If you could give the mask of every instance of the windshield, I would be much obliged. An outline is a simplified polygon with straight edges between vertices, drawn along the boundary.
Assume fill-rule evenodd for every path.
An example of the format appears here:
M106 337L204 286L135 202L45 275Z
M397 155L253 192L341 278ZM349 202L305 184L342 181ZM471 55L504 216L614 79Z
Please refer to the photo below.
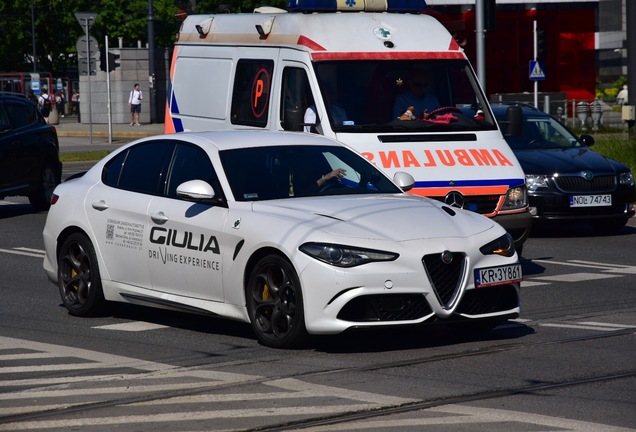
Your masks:
M238 201L248 201L315 196L334 195L403 193L400 189L361 156L345 147L331 146L277 146L234 149L220 152L220 158L234 197Z
M360 60L315 62L314 67L332 129L338 132L418 132L424 130L472 130L495 129L496 125L488 110L470 65L466 60L393 60Z
M507 136L506 139L512 150L533 149L572 148L576 148L584 146L578 140L576 136L554 118L547 116L535 117L529 116L523 119L522 132L520 136L513 137Z

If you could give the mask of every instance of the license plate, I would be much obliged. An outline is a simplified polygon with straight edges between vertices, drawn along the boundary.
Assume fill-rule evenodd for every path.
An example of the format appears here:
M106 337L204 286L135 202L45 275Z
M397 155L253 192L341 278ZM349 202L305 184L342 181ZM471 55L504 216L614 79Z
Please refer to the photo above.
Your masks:
M522 269L520 264L515 264L504 266L479 269L475 269L475 285L477 288L511 283L522 281Z
M587 207L608 206L612 206L612 199L611 195L607 194L608 195L588 195L570 196L570 207Z

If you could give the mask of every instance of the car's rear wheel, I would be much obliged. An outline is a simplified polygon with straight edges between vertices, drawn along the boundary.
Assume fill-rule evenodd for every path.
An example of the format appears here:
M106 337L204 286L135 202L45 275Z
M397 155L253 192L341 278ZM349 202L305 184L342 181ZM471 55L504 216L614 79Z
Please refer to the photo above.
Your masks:
M59 183L59 177L54 168L49 162L45 162L40 175L37 191L28 196L30 204L38 211L44 211L49 209L52 195L55 188Z
M277 348L287 348L299 345L307 335L304 319L304 312L301 286L300 281L292 265L283 257L276 255L268 255L260 260L251 273L246 286L246 295L247 307L252 327L261 343L267 346Z
M85 235L80 233L76 233L69 236L62 245L58 258L58 282L60 294L64 305L70 314L78 316L92 316L104 311L106 304L103 293L97 259L93 245Z

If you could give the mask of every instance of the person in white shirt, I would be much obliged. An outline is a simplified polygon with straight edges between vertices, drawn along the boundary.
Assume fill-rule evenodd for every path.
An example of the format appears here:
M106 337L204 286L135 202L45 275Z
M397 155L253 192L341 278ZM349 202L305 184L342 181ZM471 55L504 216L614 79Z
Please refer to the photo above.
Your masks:
M131 115L131 120L130 125L133 126L133 125L140 126L141 100L144 99L138 83L136 83L133 89L130 93L129 99L129 103Z
M619 105L626 105L628 102L628 86L624 84L622 90L618 92L616 99L616 103Z

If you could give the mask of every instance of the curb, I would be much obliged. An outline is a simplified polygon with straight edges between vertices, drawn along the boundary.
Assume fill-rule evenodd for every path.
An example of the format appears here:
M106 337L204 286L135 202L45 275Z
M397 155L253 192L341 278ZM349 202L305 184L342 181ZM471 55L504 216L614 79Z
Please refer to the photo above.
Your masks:
M122 131L112 131L112 138L123 139L134 139L157 135L158 133L154 131L132 131L128 132ZM58 137L90 137L90 131L86 130L78 131L65 131L57 128L57 133ZM108 132L104 131L95 131L95 129L92 133L92 137L103 138L108 138Z

